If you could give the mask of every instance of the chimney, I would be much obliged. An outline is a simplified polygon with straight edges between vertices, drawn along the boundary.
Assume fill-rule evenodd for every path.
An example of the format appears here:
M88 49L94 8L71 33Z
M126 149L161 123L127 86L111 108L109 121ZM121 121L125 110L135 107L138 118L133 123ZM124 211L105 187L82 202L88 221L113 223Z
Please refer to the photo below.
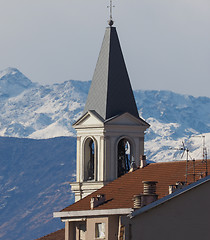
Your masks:
M158 182L154 181L144 181L142 182L144 185L144 190L143 194L146 195L156 194L156 183Z
M90 201L90 207L92 211L95 207L96 207L104 203L106 199L104 194L101 194L97 195L97 197L92 197Z
M137 209L145 206L157 200L158 199L158 195L156 193L156 186L157 182L155 181L145 181L141 182L144 184L144 190L142 194L138 195L134 195L133 200L134 205L134 209Z
M147 165L146 160L146 155L140 155L140 168L143 168Z
M136 209L142 208L141 207L141 195L134 195L133 200L133 204L134 204L133 208Z
M169 185L169 194L171 194L176 191L182 189L186 186L185 182L179 181L178 183L177 181L175 185Z

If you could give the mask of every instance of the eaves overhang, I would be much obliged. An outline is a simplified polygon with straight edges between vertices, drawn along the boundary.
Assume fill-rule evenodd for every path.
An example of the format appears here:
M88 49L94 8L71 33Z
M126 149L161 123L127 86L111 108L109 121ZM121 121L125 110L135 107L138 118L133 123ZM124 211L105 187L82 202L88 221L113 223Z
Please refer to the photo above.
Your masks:
M58 212L54 212L53 215L54 218L60 217L61 218L76 218L88 217L101 216L118 215L125 215L132 214L130 213L134 210L131 208L122 208L120 209L110 209L92 210L76 211Z

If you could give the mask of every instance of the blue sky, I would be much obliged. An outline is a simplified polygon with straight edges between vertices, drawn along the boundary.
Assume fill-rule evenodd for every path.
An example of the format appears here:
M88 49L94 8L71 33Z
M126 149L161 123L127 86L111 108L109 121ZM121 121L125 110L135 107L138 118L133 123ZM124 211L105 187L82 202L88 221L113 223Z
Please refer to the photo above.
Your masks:
M210 96L210 0L202 0L114 0L114 6L113 15L121 43L132 85L134 89L146 89L171 90L179 93L190 94L196 96ZM94 70L109 15L107 7L109 0L5 0L1 0L0 15L0 30L1 34L0 43L0 70L9 67L16 67L33 81L43 84L50 84L71 79L80 80L91 80Z

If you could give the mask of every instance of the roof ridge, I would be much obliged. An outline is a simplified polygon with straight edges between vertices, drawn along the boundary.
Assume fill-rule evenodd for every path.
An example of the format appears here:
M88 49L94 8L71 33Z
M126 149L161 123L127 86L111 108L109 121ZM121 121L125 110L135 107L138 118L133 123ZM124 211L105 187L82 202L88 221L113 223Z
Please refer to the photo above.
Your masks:
M184 163L187 161L185 160L171 160L173 161L159 162L154 162L149 164L149 165L160 164L166 164L179 163ZM203 161L199 159L197 160L194 161ZM188 160L191 161L193 160Z

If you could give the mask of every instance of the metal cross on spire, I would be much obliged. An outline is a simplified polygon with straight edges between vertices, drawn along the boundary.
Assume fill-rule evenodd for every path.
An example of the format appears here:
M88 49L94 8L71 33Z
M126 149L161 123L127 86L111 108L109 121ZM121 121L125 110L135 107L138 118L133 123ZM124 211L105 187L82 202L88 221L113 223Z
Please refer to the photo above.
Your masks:
M110 0L110 6L108 6L106 7L110 9L110 18L109 22L110 28L114 23L112 16L112 12L114 6L115 7L112 2L114 1Z

